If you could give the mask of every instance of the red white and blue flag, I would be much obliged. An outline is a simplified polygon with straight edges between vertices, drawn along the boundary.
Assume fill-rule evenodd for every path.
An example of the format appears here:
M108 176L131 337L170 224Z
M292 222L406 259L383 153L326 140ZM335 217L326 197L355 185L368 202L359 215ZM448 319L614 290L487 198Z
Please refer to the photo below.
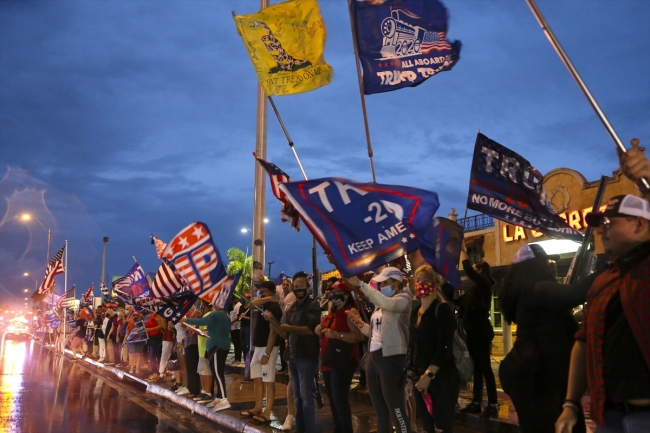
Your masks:
M120 292L128 296L139 297L145 297L150 296L150 287L144 271L138 263L136 262L129 272L124 276L116 280L112 284L113 290Z
M70 289L57 300L56 306L58 309L63 308L69 308L75 305L75 286L73 285Z
M202 293L199 297L213 305L221 307L223 309L227 309L242 272L240 272L232 276L228 275L218 284L214 287Z
M165 242L153 235L151 235L152 243L154 243L156 251L157 256L160 260L163 256L164 250L165 249L167 245Z
M168 297L182 288L183 284L181 278L176 274L167 261L164 258L150 287L151 291L151 296L155 298Z
M53 288L54 282L53 277L64 272L63 263L63 256L65 248L65 244L53 257L46 268L44 280L41 284L37 292L39 295L43 295Z
M274 164L259 158L256 158L269 175L271 183L271 188L274 195L283 205L281 212L281 220L284 222L290 222L291 227L298 231L300 230L300 225L299 214L289 201L286 198L285 194L281 191L280 186L283 183L291 181L290 177L283 171Z
M209 229L204 223L194 222L186 227L171 240L164 251L164 258L172 263L179 274L196 296L216 286L227 275L219 251L213 242Z
M82 296L80 302L82 305L92 304L94 295L94 282L89 288Z

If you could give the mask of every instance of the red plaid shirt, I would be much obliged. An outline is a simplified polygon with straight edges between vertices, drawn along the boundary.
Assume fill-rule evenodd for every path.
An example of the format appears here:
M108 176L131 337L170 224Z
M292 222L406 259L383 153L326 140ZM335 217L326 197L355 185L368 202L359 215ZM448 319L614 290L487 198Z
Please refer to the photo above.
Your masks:
M603 345L605 333L605 315L607 306L615 293L619 292L625 316L646 362L650 369L650 241L635 249L631 255L613 262L608 269L596 278L587 295L588 306L584 325L576 334L576 339L586 341L587 353L587 374L591 397L591 417L599 426L604 426L603 412L606 397L603 373Z

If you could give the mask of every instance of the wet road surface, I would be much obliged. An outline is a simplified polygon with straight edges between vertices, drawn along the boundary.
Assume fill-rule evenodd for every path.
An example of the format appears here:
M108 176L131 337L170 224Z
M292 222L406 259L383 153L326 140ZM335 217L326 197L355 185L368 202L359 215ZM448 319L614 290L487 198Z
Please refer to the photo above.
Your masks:
M47 433L120 433L125 432L178 433L200 432L231 433L222 427L162 398L146 393L144 385L122 382L118 378L98 374L88 364L81 362L72 363L31 340L23 341L5 340L2 335L0 350L0 432Z

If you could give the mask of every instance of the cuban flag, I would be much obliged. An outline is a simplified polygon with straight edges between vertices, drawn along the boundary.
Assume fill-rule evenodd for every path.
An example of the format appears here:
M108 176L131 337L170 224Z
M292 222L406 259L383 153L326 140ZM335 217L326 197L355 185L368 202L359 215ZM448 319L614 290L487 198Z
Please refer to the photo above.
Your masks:
M443 251L438 240L434 217L439 206L438 195L432 192L410 187L372 183L362 183L340 178L324 178L306 181L282 183L279 188L299 213L304 222L326 252L332 255L340 272L347 278L378 267L422 247L422 255L433 267L453 284L460 282L454 276L454 271L448 268L438 269L436 255Z
M300 232L300 225L299 214L296 210L286 198L286 197L280 188L281 183L290 182L290 179L288 175L274 164L259 158L255 158L269 174L271 184L271 188L274 195L283 205L280 215L283 222L288 221L293 229Z
M150 296L150 287L144 271L137 262L134 265L126 275L112 282L112 286L114 291L123 293L128 296L137 297L145 297Z

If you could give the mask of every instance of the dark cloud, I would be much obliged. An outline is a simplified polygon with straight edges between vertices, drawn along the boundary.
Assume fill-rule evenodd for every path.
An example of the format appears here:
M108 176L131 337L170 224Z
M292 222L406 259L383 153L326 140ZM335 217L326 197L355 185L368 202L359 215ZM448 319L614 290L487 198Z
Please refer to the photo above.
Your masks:
M148 237L151 233L168 240L191 221L206 221L223 253L232 245L245 250L252 240L239 229L252 225L256 98L257 78L230 15L233 9L242 14L256 12L257 1L131 1L127 2L3 1L0 8L0 166L9 168L0 186L4 199L0 232L0 288L20 298L22 269L42 274L46 241L43 228L18 222L14 216L24 208L38 213L53 230L53 253L67 238L70 242L70 279L82 288L100 279L102 236L108 236L107 271L119 276L130 268L134 254L149 272L158 266ZM524 2L446 0L451 15L449 38L463 40L461 59L451 72L442 73L416 88L366 97L378 181L438 191L443 216L453 207L462 215L476 130L522 154L544 173L560 165L576 169L592 180L617 168L612 141L546 38ZM650 3L639 1L598 2L538 0L539 7L624 142L635 136L650 143L650 44ZM337 176L370 181L370 173L346 2L320 1L328 35L325 57L335 70L332 84L318 91L275 99L309 177ZM274 260L273 273L311 268L311 237L305 229L298 234L278 220L279 206L268 190L266 261ZM302 177L274 114L269 110L268 157L298 180ZM327 270L331 266L319 255L319 265Z

